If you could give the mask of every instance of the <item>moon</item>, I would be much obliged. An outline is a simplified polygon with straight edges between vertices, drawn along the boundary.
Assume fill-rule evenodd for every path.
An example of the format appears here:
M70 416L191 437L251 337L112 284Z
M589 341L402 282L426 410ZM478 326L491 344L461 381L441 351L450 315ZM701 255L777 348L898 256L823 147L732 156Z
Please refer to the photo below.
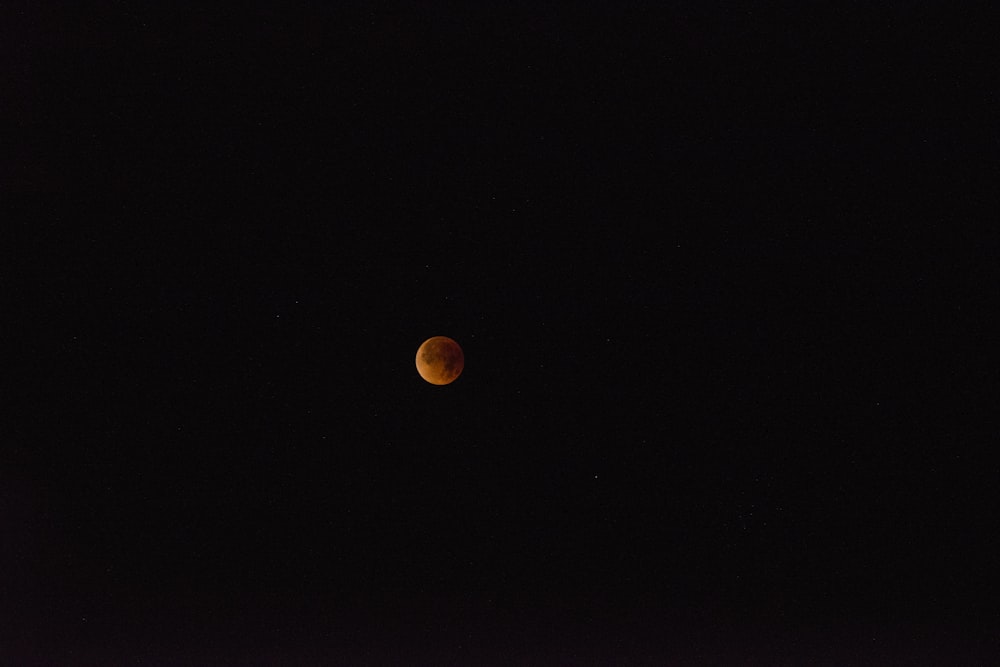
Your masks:
M447 336L434 336L423 342L417 350L416 359L416 368L421 377L429 383L436 385L446 385L458 378L464 367L464 353L457 342Z

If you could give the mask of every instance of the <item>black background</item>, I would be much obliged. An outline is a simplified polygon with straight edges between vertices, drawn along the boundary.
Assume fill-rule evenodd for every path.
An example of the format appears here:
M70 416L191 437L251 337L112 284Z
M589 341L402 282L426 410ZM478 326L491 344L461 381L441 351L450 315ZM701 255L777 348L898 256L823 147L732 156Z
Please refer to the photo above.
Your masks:
M4 343L7 355L0 455L0 656L5 664L981 664L998 649L994 539L997 527L995 381L986 326L995 307L994 239L970 231L996 204L996 133L985 20L931 3L790 6L699 3L611 8L427 2L344 6L253 3L237 11L120 2L85 8L14 8L3 27ZM431 335L451 335L465 348L466 372L446 388L424 384L412 366L416 347Z

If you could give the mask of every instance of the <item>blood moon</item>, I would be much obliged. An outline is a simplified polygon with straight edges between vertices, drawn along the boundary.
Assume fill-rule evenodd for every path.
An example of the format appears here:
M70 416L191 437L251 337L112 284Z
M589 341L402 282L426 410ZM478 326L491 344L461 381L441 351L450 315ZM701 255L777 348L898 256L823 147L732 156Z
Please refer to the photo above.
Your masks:
M457 342L447 336L435 336L424 341L417 350L416 359L416 368L421 377L429 383L436 385L446 385L458 378L464 367L464 353Z

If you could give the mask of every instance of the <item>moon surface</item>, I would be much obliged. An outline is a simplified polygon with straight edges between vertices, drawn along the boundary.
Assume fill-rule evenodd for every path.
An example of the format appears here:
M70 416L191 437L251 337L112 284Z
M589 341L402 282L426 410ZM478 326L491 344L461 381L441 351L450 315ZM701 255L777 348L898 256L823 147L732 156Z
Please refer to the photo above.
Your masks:
M435 336L424 341L417 350L416 359L416 368L421 377L429 383L436 385L446 385L458 378L464 367L464 353L457 342L447 336Z

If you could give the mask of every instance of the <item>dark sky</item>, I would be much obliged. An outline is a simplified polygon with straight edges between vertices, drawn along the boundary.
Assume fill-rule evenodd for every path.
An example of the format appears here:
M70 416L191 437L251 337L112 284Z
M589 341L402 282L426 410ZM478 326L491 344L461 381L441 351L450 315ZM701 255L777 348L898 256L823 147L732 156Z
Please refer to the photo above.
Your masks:
M353 11L332 3L254 3L238 11L116 1L91 8L14 7L3 21L3 268L5 374L0 451L0 663L15 665L340 665L983 664L1000 649L994 542L997 527L996 367L988 364L986 324L996 306L995 239L975 235L969 222L994 222L997 136L985 24L942 3L811 4L801 9L697 2L605 8L507 3L383 2ZM465 348L466 370L451 386L429 386L414 371L415 349L431 335L450 335Z

